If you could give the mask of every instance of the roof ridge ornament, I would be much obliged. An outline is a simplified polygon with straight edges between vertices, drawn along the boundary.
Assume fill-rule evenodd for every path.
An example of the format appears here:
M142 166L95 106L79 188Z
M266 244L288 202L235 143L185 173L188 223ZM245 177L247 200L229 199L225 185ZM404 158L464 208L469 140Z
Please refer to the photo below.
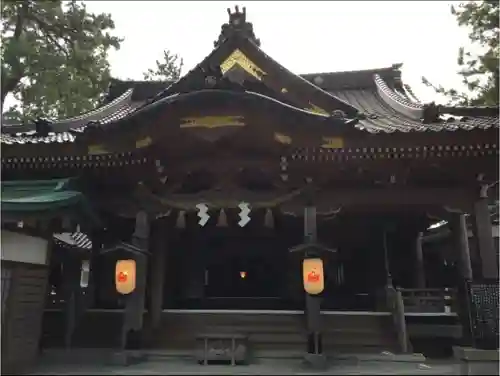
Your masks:
M48 136L51 131L52 133L52 128L53 122L45 118L41 117L38 117L34 120L35 128L37 136Z
M421 119L422 123L427 124L432 123L439 122L441 113L441 106L436 104L435 102L429 102L431 103L424 104L422 107L423 110Z
M249 39L258 46L260 46L260 40L255 36L252 23L246 22L246 7L243 7L241 13L238 6L235 6L235 10L233 13L230 8L226 8L229 16L229 22L222 25L220 34L218 40L214 42L214 47L217 47L232 37L238 36Z

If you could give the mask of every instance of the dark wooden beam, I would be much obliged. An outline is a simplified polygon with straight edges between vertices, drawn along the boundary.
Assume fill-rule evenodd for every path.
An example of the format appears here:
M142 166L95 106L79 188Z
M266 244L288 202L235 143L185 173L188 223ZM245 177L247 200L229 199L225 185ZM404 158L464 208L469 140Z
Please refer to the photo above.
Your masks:
M466 207L470 203L471 193L466 190L458 188L420 188L410 187L406 188L400 187L396 188L386 187L388 188L346 189L315 192L315 206L323 211L327 209L342 206L413 206L447 205L457 207ZM302 209L303 205L300 192L283 192L279 193L274 191L266 192L254 192L246 190L236 190L231 192L217 191L207 191L194 194L174 194L162 196L157 196L149 194L144 196L151 200L157 199L161 203L167 207L171 205L181 207L190 210L196 210L196 203L205 202L210 207L218 207L237 208L241 201L249 202L252 207L270 207L274 206L286 208Z
M482 267L482 277L490 279L498 279L499 271L497 251L495 248L492 233L492 226L489 207L487 198L481 198L474 203L474 212L473 231L478 248Z
M243 201L248 202L253 210L265 208L275 208L286 213L302 216L304 205L303 200L304 188L288 191L282 190L278 191L272 190L262 192L239 189L229 191L221 190L211 190L190 194L153 194L147 187L143 186L132 195L118 196L98 202L103 209L125 217L131 217L141 206L152 215L166 213L171 209L197 212L196 205L202 202L207 204L210 209L225 208L237 210L239 204ZM473 195L469 189L457 187L438 188L396 187L389 186L380 188L349 188L322 190L315 192L315 205L319 213L333 212L341 208L357 211L388 211L393 212L404 211L423 212L432 207L449 207L466 212L472 212Z
M469 244L467 223L466 221L465 214L461 213L450 213L450 217L449 221L453 240L453 246L455 247L456 257L462 277L467 280L472 280L472 271Z

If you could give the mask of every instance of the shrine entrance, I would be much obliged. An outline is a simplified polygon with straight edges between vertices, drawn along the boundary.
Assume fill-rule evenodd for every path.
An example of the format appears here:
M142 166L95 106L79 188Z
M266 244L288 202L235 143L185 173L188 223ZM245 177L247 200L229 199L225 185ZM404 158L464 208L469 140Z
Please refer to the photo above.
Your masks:
M203 234L199 233L189 239L189 245L187 237L180 240L174 252L176 261L171 264L172 284L175 288L175 308L184 309L257 310L266 309L292 309L287 302L288 254L287 246L279 243L279 237L273 237L242 231L236 233L229 229L214 229Z
M228 255L212 260L205 270L205 296L209 298L261 298L280 297L282 294L282 274L273 258L260 252L254 254L250 253L239 253Z
M244 236L240 238L216 238L211 241L211 247L207 250L210 256L205 260L204 283L204 292L203 305L215 309L277 309L286 307L286 302L287 252L286 248L273 247L268 240L250 236Z

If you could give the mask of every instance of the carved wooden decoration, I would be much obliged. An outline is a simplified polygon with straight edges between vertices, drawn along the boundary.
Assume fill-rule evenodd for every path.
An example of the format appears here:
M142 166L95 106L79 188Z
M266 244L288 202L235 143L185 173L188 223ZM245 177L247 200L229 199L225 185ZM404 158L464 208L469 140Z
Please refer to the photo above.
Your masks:
M235 49L228 57L220 66L222 74L224 74L229 71L234 67L237 66L241 68L258 80L261 80L267 73L250 60L241 50Z
M311 112L323 115L329 115L329 113L320 107L312 103L308 103L310 104L310 107L305 109Z
M131 293L135 290L136 284L136 261L132 259L126 260L119 260L116 262L115 273L115 284L117 292L123 295L127 295Z
M317 295L321 293L324 289L324 280L323 261L319 258L309 258L303 260L303 281L304 289L308 294L313 295Z

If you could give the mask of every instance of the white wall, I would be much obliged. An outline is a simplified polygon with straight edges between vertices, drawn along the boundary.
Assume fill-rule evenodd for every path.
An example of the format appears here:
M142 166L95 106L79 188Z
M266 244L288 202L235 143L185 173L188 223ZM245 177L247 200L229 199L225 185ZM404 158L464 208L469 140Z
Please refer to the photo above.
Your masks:
M48 243L46 239L26 235L1 229L1 245L0 252L2 261L9 261L34 264L45 265L47 264L47 251L48 253L47 245Z

